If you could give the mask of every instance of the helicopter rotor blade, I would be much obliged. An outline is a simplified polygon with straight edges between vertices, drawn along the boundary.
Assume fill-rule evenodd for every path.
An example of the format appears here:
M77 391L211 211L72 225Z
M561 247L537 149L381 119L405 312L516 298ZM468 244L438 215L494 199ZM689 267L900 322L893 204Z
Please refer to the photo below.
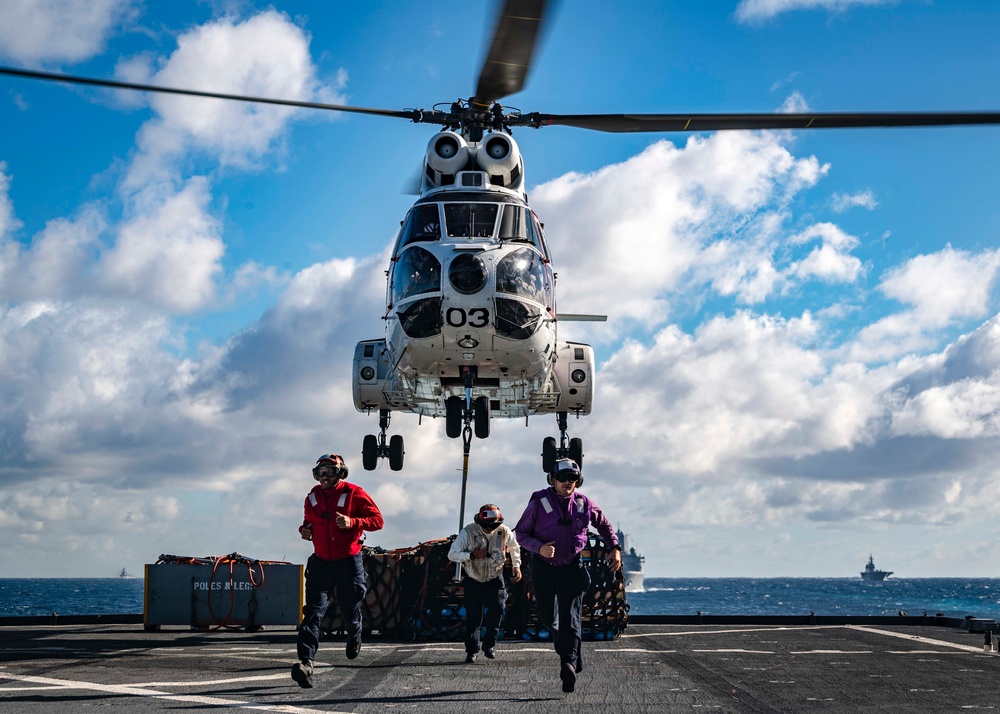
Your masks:
M327 110L402 118L417 122L422 120L423 111L415 110L391 110L284 99L222 93L135 83L29 70L0 66L0 74L27 78L128 90L140 91L258 103Z
M1000 111L961 111L957 112L881 112L654 114L573 114L569 115L536 113L507 115L507 125L540 128L546 126L565 126L614 133L659 132L699 132L729 130L765 130L957 126L992 125L1000 124ZM520 52L522 63L488 60L480 84L490 88L484 93L477 92L476 102L487 104L522 87L547 0L508 0L490 56L513 58ZM0 75L110 88L345 112L401 118L420 123L447 124L455 119L445 112L413 109L393 110L214 92L126 82L0 66ZM507 11L521 3L537 11L529 23L532 32L511 29L526 19L519 16L512 19ZM513 35L518 49L513 56L496 49L505 44L500 37ZM519 42L524 34L531 35L528 43ZM501 67L513 68L507 75Z
M868 112L846 113L752 113L710 114L587 114L565 115L534 113L509 118L509 124L540 128L544 126L566 126L608 132L693 132L731 130L825 129L844 128L911 127L1000 124L1000 112L969 111L965 112Z
M470 103L479 107L487 107L497 100L522 90L528 72L544 18L548 0L505 0L479 79L475 95Z

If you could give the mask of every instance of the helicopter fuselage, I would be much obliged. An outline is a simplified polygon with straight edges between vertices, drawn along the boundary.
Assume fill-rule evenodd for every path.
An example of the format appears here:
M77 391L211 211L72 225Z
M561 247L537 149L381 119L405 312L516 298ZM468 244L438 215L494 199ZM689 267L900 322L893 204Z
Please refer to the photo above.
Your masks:
M407 214L394 245L387 279L386 338L363 341L356 346L353 377L355 407L362 411L404 410L431 417L447 416L447 399L487 398L490 416L524 418L537 413L590 414L593 398L594 354L589 344L558 341L554 273L540 223L528 205L523 189L523 162L512 138L503 134L488 134L482 142L467 144L461 135L446 131L433 137L427 149L421 196Z

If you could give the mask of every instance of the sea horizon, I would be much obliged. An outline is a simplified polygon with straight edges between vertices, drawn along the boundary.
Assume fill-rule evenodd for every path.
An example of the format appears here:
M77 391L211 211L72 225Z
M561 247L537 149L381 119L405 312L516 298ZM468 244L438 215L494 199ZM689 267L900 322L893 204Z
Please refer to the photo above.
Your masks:
M735 577L727 578L646 576L643 590L625 593L631 615L679 615L701 613L708 615L789 615L804 614L852 616L935 615L1000 619L1000 578L923 577L903 578L891 577L881 582L867 582L858 577ZM142 614L145 582L142 577L71 578L54 577L0 578L0 616L93 615Z

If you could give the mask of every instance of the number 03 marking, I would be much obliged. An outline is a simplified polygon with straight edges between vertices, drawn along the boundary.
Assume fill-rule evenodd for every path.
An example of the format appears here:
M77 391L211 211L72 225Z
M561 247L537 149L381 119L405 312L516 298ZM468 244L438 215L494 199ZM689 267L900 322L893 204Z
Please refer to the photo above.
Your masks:
M445 318L448 325L454 327L461 327L467 325L474 328L481 328L486 327L489 323L489 311L485 308L473 308L467 311L462 308L450 308L446 311Z

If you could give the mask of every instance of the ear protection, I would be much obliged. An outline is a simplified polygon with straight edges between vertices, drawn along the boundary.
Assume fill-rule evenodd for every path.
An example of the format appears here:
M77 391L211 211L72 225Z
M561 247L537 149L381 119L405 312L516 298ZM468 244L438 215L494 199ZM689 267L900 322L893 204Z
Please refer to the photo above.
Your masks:
M550 486L554 486L556 481L556 476L576 475L576 487L582 486L584 479L579 467L574 460L567 458L562 458L555 461L552 471L548 475L547 481Z
M321 467L333 467L339 475L340 479L347 479L349 471L342 457L337 454L325 454L317 460L315 467L313 467L312 472L314 479L319 480L319 471Z

